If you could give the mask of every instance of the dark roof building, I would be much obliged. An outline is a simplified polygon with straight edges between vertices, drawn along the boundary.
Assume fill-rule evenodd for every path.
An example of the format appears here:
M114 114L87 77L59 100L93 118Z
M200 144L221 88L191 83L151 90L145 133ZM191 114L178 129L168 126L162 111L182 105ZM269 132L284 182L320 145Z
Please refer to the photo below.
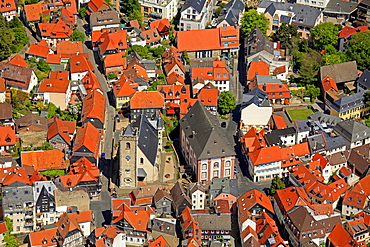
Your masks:
M232 0L227 3L223 8L215 23L214 22L214 26L217 26L223 23L227 24L230 26L238 26L239 24L239 20L240 16L244 11L245 7L245 3L243 1L239 0Z
M338 123L334 128L333 131L337 134L343 136L344 139L346 143L347 149L352 149L352 148L366 144L370 142L370 128L361 123L357 120L353 119L349 119Z

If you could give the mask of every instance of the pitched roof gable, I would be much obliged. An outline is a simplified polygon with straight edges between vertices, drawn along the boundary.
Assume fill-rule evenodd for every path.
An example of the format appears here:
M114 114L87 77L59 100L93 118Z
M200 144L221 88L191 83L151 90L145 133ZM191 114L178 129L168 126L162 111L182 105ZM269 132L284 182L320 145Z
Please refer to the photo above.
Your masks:
M84 147L89 151L94 154L94 157L97 158L98 156L100 141L101 135L99 131L89 122L87 122L87 123L77 130L76 136L74 141L73 152L77 152L80 148Z
M33 167L35 170L40 171L55 169L65 169L68 165L64 159L65 155L60 149L56 149L52 150L30 151L25 151L21 152L21 161L23 166L26 166Z
M131 109L159 108L163 108L164 106L164 99L162 95L162 94L157 91L146 91L144 92L136 92L131 99Z
M81 121L84 122L89 118L90 119L97 119L101 121L104 125L105 114L106 100L105 96L99 91L97 90L93 90L83 99L83 104L81 116Z

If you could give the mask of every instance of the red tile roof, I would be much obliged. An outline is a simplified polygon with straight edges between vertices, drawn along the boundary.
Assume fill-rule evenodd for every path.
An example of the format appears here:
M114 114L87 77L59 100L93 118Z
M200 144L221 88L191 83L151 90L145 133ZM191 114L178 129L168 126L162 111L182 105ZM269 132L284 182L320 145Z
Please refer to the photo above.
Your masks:
M272 118L274 122L276 129L283 129L287 128L287 127L284 117L274 114L272 114Z
M103 91L101 87L100 83L95 73L91 71L88 71L86 75L81 79L81 81L83 84L85 88L88 93L93 90L100 90L101 92Z
M86 170L80 173L74 174L70 174L64 175L59 177L60 181L65 188L71 187L75 187L76 186L82 182L90 182L92 181L97 182L98 180L90 171L86 171Z
M199 223L195 220L191 214L191 210L190 208L186 206L184 210L182 212L180 216L180 223L182 227L182 231L184 232L184 239L192 240L196 241L199 245L197 246L200 246L201 240L201 230L199 226ZM194 244L192 245L187 245L190 246L194 246Z
M48 131L47 136L48 140L52 139L54 137L59 134L60 137L69 145L71 145L71 141L69 135L74 133L74 131L76 128L76 122L68 121L63 121L59 119L59 117L55 116L57 117L52 118L52 122L50 123L48 127ZM73 129L73 132L71 133L72 130L70 129ZM66 122L71 122L69 123Z
M64 158L65 156L62 150L58 149L54 149L56 150L51 150L29 151L25 151L21 152L21 161L23 166L28 166L32 167L36 170L41 171L55 169L66 169L68 165L65 160Z
M149 241L148 245L144 245L144 246L151 247L168 247L170 246L163 236L162 235L156 238L157 239L149 240Z
M0 92L5 92L6 90L5 82L4 78L0 78Z
M61 62L61 58L62 58L61 54L49 54L47 57L46 62L49 64L60 64Z
M166 18L162 19L156 20L150 23L150 28L154 28L158 29L158 33L159 32L161 36L168 34L170 30L170 21L167 19Z
M43 82L41 82L37 92L40 93L52 92L53 93L60 93L65 94L67 91L70 85L70 80L61 77L57 79L46 78Z
M272 74L277 75L282 74L287 72L287 69L285 65L283 66L277 67L274 71L274 73Z
M179 100L186 99L190 98L190 89L189 85L158 85L157 88L158 91L163 94L165 101L171 100Z
M339 34L339 38L342 38L347 39L354 34L364 31L369 30L366 26L360 26L356 28L351 27L349 26L345 26L341 31Z
M65 241L63 240L72 232L77 231L81 231L80 227L77 221L68 214L67 213L63 213L55 224L57 226L58 236L62 237L57 240L61 241ZM61 242L58 243L61 244Z
M178 84L185 85L185 79L184 77L180 75L175 72L172 72L171 74L166 77L167 84L171 85Z
M118 52L120 53L111 54L104 57L104 65L105 69L110 68L108 67L113 67L122 66L124 70L125 69L127 68L127 58L123 56L126 54L122 52Z
M57 44L56 47L57 54L72 54L77 55L81 53L84 53L82 41L73 41L63 40L63 41Z
M100 132L89 122L85 124L82 127L77 130L76 136L74 141L73 152L77 152L81 147L84 147L92 153L94 154L94 158L97 158L98 156L99 149L101 136Z
M106 99L104 95L100 91L96 90L92 90L84 99L83 101L83 105L81 115L81 121L84 122L89 118L90 119L98 119L104 124L105 115Z
M279 83L275 84L270 84L258 85L258 88L265 92L269 94L269 99L280 99L291 98L291 94L288 85L283 83Z
M27 53L28 54L34 56L40 57L46 59L48 57L49 51L49 47L43 46L44 45L35 44L31 44L29 49Z
M122 75L117 81L113 83L113 90L115 97L129 97L131 98L137 91L137 89L138 85L131 80L128 80L125 75Z
M370 176L365 176L365 177L360 180L360 181L355 184L352 190L359 193L364 193L369 196L370 196Z
M88 60L85 56L81 55L79 55L77 56L71 57L69 61L70 63L70 72L73 73L78 73L88 71L94 71L93 65L92 65L90 60Z
M130 102L131 109L136 109L155 108L163 108L164 106L164 98L162 94L157 91L147 91L145 92L136 92L131 99L131 104Z
M7 231L6 222L2 222L1 224L0 222L0 234L5 233Z
M177 47L181 52L186 50L187 51L194 51L215 50L224 49L235 48L239 47L239 29L235 27L222 27L214 29L205 29L185 31L178 31L176 38ZM226 36L228 41L232 40L237 42L236 43L227 47L222 44L222 41L227 41L223 38L225 38Z
M1 169L1 184L4 186L9 185L17 181L18 181L25 184L31 184L28 178L27 172L26 171L24 167L12 167L8 168L5 168Z
M14 128L11 126L0 126L0 146L8 146L15 145L16 143L16 137Z
M332 246L341 247L358 247L360 246L343 227L340 223L338 223L327 237Z
M120 215L114 220L113 219L113 223L117 223L121 220L125 220L133 229L140 231L148 231L148 223L150 219L150 212L146 210L135 208L136 209L131 209L130 207L123 203L123 207Z
M25 12L27 21L30 22L38 21L42 18L40 16L43 12L44 11L48 9L46 8L44 8L44 3L36 3L34 4L28 4L24 5L24 7L23 11Z
M282 160L281 159L280 146L269 146L271 147L266 147L258 149L253 152L248 153L248 155L252 163L250 164L252 165L256 165L269 163Z
M274 196L275 199L277 203L284 216L288 212L293 208L299 206L309 206L311 205L311 201L303 187L289 187L289 188L281 189L282 190L277 190L275 195Z
M213 67L192 67L191 70L191 75L192 75L191 79L194 80L200 77L206 80L213 80L217 81L219 80L223 81L226 80L230 80L230 78L225 61L219 61L217 58L213 63Z
M359 193L354 191L348 190L347 190L344 195L342 204L344 204L357 208L363 209L366 207L367 203L367 195L364 193Z
M16 9L16 5L14 0L4 0L3 2L2 0L0 11L2 13L10 12L11 11L15 11Z
M219 90L212 85L213 84L208 83L208 84L198 91L198 99L203 105L211 107L217 107L218 103L219 94Z
M122 52L128 48L127 41L127 31L125 30L117 30L119 31L111 32L103 32L99 39L101 43L99 46L99 50L101 55L104 55L106 51L111 51Z
M133 20L129 21L129 26L131 27L135 27L139 29L140 27L138 20Z
M243 222L247 220L248 219L250 215L250 211L253 207L257 205L262 207L263 209L267 210L271 213L274 214L274 209L272 205L271 200L263 193L255 189L251 189L253 190L248 191L242 195L237 199L237 206L239 213L239 222Z
M269 75L270 65L263 61L252 61L250 64L247 74L247 80L251 80L257 75Z
M41 37L45 38L56 39L68 39L70 38L72 34L72 30L63 20L59 19L56 23L40 23L38 24L40 31Z
M263 130L259 132L258 133L255 127L252 127L252 128L248 130L246 134L242 137L240 138L240 142L242 145L243 149L248 152L253 152L258 149L262 146L266 146L266 143L264 137L265 131Z
M17 54L7 63L23 67L28 67L28 65L26 61L18 54Z
M100 10L108 8L110 6L103 0L91 0L90 2L89 0L88 7L94 12L98 12Z
M335 91L339 91L338 90L335 80L329 76L326 76L322 81L322 86L324 91L328 91L330 89L334 89Z
M55 246L58 244L55 242L57 238L57 228L53 228L51 229L38 231L29 233L28 237L29 235L30 246L40 246L44 247L51 246Z
M88 210L84 211L79 211L76 213L68 213L70 217L74 218L80 225L80 223L89 222L93 222L93 214L91 210Z
M159 34L157 29L153 28L151 29L149 29L144 31L143 30L141 34L144 39L145 39L147 44L154 42L156 42L160 41L161 37Z

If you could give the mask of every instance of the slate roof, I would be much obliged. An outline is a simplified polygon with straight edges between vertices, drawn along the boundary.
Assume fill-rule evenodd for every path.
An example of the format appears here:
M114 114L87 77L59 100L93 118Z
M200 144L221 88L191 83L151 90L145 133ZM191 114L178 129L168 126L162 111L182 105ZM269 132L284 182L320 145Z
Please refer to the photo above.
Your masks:
M332 13L339 14L337 13L345 14L349 14L355 11L357 7L358 4L355 2L348 2L340 0L330 0L324 10L325 13Z
M268 98L268 94L264 92L264 91L257 87L247 93L245 93L243 94L242 103L242 107L247 106L253 103L257 105L258 106L270 106Z
M190 7L193 7L199 14L202 11L203 7L205 4L207 0L186 0L185 4L182 6L181 11L181 12L185 10Z
M358 73L356 61L352 61L350 62L343 63L337 64L324 66L320 67L320 81L321 81L327 76L329 76L334 79L337 84L342 83L353 81L357 80L358 74Z
M239 0L232 0L225 5L216 21L217 21L217 24L221 23L224 19L230 26L238 26L239 23L238 23L240 15L244 10L245 8L245 4L243 1Z
M139 147L146 156L153 166L154 165L155 165L158 147L158 132L152 125L148 120L144 113L142 114L140 119L140 123L138 141L138 145Z
M318 111L310 115L310 118L313 119L318 119L322 125L324 123L329 126L334 126L341 121L343 120L339 117L326 114L325 114L322 112Z
M354 108L357 107L361 106L365 104L364 100L365 100L364 94L363 92L359 92L351 95L349 95L334 101L333 103L329 104L330 107L334 109L338 112L340 113L345 112Z
M215 116L211 115L201 103L198 100L194 105L189 111L180 121L180 125L194 152L196 159L205 159L228 156L234 156L235 154L233 147L229 142L224 132L221 128Z
M236 179L222 178L215 178L212 180L212 184L210 184L209 190L209 194L211 194L216 198L219 194L224 193L229 193L237 197L238 195L238 184Z
M96 26L112 24L118 24L120 23L120 19L118 13L114 10L109 10L111 11L93 12L90 16L90 21L92 26ZM105 20L109 20L110 21L105 21Z
M172 188L171 187L170 194L172 198L175 209L176 208L180 207L181 205L184 201L184 199L186 200L188 205L192 205L191 202L190 198L186 195L186 192L182 184L178 181Z
M261 1L264 2L257 7L262 9L265 5L266 7L265 13L269 13L273 17L277 10L278 11L285 11L292 12L294 13L292 21L292 23L302 26L313 27L315 26L316 20L321 13L321 11L315 8L308 6L301 5L284 2L283 2ZM284 22L288 21L288 17L286 16L281 20Z
M344 138L350 142L356 142L356 141L365 139L370 137L370 128L361 123L357 120L353 119L347 119L337 124L334 128L333 131L339 135L342 135Z
M365 89L369 89L370 87L370 71L366 69L366 71L365 69L359 78L358 77L357 83L362 85Z
M281 136L290 135L295 135L296 133L296 129L293 127L288 127L290 128L280 129L275 129L265 134L265 137L269 145L281 145L284 143L282 143L280 138Z

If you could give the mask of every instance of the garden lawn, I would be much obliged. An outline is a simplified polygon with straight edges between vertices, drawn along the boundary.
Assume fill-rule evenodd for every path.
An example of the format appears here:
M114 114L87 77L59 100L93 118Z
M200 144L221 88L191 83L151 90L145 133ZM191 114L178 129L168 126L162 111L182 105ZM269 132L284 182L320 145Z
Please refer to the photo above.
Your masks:
M313 112L311 109L296 109L294 110L287 110L287 111L290 116L292 120L292 121L302 119L308 119L309 117Z

